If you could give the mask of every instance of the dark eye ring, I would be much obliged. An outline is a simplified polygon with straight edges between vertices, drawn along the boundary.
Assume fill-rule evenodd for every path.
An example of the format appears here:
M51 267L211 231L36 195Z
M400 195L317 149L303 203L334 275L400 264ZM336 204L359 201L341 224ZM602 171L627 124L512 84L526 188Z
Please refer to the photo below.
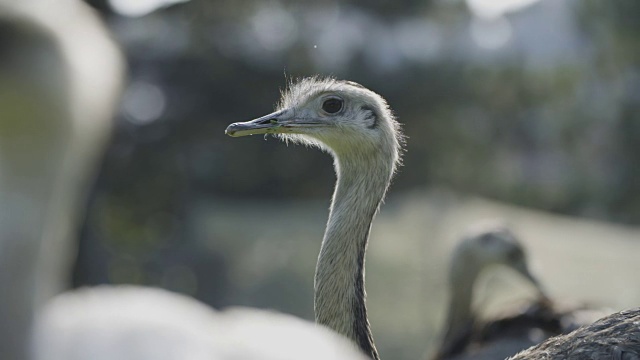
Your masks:
M343 100L339 98L329 98L323 102L322 107L323 111L330 114L335 114L339 112L342 109L343 105Z
M514 248L509 251L507 255L509 260L513 262L520 261L524 256L523 252L518 249Z
M485 234L480 237L480 242L487 245L495 241L494 240L493 234Z

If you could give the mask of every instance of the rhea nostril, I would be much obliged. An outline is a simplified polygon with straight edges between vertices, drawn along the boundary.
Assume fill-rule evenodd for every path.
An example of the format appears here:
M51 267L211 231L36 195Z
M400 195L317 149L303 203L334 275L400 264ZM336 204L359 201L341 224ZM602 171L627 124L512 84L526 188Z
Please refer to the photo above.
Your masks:
M256 124L263 125L270 124L274 124L278 122L279 121L275 118L266 118L268 119L264 119L256 123Z

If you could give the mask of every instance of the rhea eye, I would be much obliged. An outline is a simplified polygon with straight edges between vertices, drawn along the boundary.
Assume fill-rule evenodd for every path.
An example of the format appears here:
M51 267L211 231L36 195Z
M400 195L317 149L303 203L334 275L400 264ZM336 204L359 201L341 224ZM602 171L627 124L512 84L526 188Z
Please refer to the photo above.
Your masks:
M337 98L332 98L325 100L323 104L322 103L322 108L325 112L330 114L334 114L338 112L342 109L343 105L343 101L341 99Z
M516 262L521 260L524 256L524 254L519 249L515 249L515 248L509 251L507 255L509 260L512 262Z
M493 234L485 234L480 237L480 242L485 245L488 245L495 241L494 240Z

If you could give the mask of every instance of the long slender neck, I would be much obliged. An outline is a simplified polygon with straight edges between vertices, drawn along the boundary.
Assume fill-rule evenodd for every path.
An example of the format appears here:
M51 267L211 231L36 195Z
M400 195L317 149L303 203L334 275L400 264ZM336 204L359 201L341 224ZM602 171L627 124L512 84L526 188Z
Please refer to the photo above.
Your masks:
M364 272L365 255L372 221L384 196L392 175L392 166L374 158L368 160L361 157L346 158L337 156L336 164L337 182L333 197L330 213L317 265L315 277L315 304L316 321L351 339L368 355L374 359L379 359L372 336L368 320L365 301Z
M450 273L449 284L449 294L450 298L447 313L446 328L439 352L439 357L454 355L457 350L462 350L469 338L474 323L474 319L471 307L472 301L473 287L478 274L477 267L473 260L467 259L453 259Z

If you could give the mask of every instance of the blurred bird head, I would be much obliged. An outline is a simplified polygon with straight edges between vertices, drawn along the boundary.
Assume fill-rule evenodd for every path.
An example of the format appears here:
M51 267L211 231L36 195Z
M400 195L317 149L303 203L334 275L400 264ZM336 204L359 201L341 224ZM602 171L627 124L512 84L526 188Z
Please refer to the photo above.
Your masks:
M541 285L535 276L531 273L524 248L512 231L502 224L492 223L485 223L472 228L458 245L454 252L453 271L460 267L472 268L475 276L485 269L493 265L502 265L514 270L530 282L538 291L542 299L546 297Z

